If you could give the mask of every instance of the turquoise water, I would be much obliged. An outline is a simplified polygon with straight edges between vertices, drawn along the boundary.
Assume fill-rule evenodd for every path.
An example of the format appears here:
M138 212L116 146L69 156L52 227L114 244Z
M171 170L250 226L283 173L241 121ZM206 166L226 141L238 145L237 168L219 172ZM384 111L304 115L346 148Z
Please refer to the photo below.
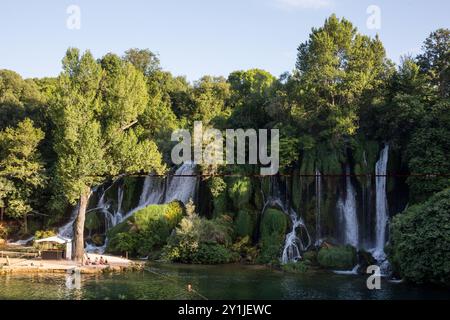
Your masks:
M233 265L219 266L163 265L158 264L152 266L149 271L132 273L101 275L82 275L78 281L65 275L46 274L36 275L12 275L0 276L0 299L163 299L200 299L204 297L210 299L450 299L450 291L443 289L411 286L403 283L392 283L382 279L381 290L368 290L366 286L366 277L353 275L338 275L331 272L319 272L304 274L288 274L259 267ZM189 292L185 289L189 283L196 292Z

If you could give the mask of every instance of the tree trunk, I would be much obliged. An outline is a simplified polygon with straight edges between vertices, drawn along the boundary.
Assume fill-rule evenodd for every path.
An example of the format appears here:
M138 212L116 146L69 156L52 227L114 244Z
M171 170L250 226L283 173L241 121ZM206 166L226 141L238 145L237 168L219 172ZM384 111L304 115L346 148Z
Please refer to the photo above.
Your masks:
M84 232L85 218L87 206L90 194L89 191L88 193L82 194L80 198L79 207L79 211L77 217L75 221L74 238L74 244L75 248L74 255L74 260L79 263L83 263L84 257Z
M4 208L2 207L0 207L0 221L3 221L4 217Z
M24 233L27 234L28 232L27 216L27 214L24 214Z

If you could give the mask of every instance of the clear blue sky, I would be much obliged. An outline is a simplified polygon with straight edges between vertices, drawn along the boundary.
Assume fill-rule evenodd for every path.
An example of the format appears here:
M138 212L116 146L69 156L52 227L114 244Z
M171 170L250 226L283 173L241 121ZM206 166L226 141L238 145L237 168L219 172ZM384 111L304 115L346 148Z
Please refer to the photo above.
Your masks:
M130 0L109 1L105 0L42 0L38 1L10 0L0 0L0 67L15 70L25 77L56 76L60 71L62 58L67 48L73 46L83 50L90 49L97 58L108 52L121 54L130 47L148 48L159 54L163 68L177 75L186 75L189 80L194 80L206 74L227 76L231 71L256 67L265 69L277 76L286 71L290 71L294 68L297 45L306 40L312 27L322 25L325 18L334 12L351 20L361 32L370 35L379 34L387 50L388 57L397 62L402 54L419 52L423 41L431 31L441 27L450 28L450 1L446 0L232 0L162 0L158 1ZM67 7L74 4L81 8L81 30L70 30L66 27ZM370 30L366 27L367 7L373 4L381 8L381 30Z

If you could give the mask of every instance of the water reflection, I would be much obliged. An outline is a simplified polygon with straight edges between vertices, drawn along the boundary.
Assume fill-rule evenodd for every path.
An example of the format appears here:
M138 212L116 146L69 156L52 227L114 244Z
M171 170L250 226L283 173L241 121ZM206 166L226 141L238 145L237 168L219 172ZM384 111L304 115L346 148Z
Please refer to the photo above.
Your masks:
M202 295L209 299L450 299L450 292L441 289L410 286L404 283L392 283L382 279L381 290L368 290L366 284L366 277L342 275L325 272L320 272L304 274L288 274L259 267L235 266L196 266L174 265L153 265L150 272L129 273L121 274L79 275L75 272L66 274L16 275L0 276L0 299L188 299L202 299ZM188 283L192 285L192 292L188 292L187 287Z

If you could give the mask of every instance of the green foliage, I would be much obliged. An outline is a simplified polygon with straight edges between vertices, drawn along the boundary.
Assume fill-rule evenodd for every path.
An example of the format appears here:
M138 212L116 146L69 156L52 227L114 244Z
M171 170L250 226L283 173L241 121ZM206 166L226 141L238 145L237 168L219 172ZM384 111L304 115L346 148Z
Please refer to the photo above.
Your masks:
M232 245L231 249L239 258L240 256L241 261L252 264L255 263L257 258L258 254L257 248L252 245L251 240L249 236L245 236L245 237L239 239Z
M418 63L421 67L421 71L425 73L431 81L431 83L439 89L439 95L443 98L448 98L450 95L450 70L449 66L450 56L450 30L442 28L431 33L429 37L425 41L423 46L424 50L423 54L419 55L417 58Z
M35 240L37 240L42 239L50 237L57 235L56 234L54 230L39 230L34 233Z
M292 262L285 264L282 265L282 270L289 273L306 273L308 270L309 269L307 264L305 262L301 261L297 262Z
M233 202L234 208L241 208L249 203L252 193L252 187L251 180L247 177L236 180L229 186L228 193Z
M318 255L317 251L308 251L303 254L303 260L305 264L310 265L315 265L318 263L317 259L317 255Z
M394 217L391 226L391 239L390 244L391 260L402 276L406 279L416 283L433 283L443 285L450 286L450 189L447 188L431 197L426 202L411 207Z
M260 237L260 241L261 251L258 260L259 263L278 264L281 253L281 250L283 245L288 224L287 217L283 212L276 209L267 209L264 213L261 224Z
M87 214L86 213L85 228L90 231L98 229L101 225L102 223L99 216L98 216L97 212L91 212Z
M151 205L134 213L131 217L121 223L108 231L108 236L110 240L107 247L107 252L120 253L127 251L132 255L139 255L144 256L156 250L160 250L166 243L172 231L182 218L183 213L183 209L180 203L176 202L162 205ZM123 248L128 248L128 250L123 250Z
M231 243L230 235L232 232L231 218L227 216L223 216L210 220L198 216L195 212L195 208L192 203L188 203L186 210L186 216L181 221L179 225L171 235L166 246L163 251L163 259L174 262L191 263L198 263L209 264L231 262L235 257L230 252L228 248ZM213 251L218 251L215 255Z
M214 243L201 243L191 258L192 259L192 263L197 264L222 264L232 262L236 260L236 255L232 253L229 249L221 245Z
M251 236L253 232L253 220L251 214L248 210L242 209L238 212L236 219L235 220L235 233L237 237L241 237L242 238L247 236Z
M299 46L296 68L299 85L302 89L298 97L300 110L294 110L298 115L300 126L320 140L329 140L334 144L343 142L345 137L354 135L358 128L358 116L360 106L367 102L367 97L376 96L379 89L383 82L386 71L385 51L378 37L372 39L358 33L352 23L345 19L340 20L333 14L325 22L324 26L319 28L313 28L309 40Z
M0 207L6 207L6 214L12 218L20 218L32 211L30 198L33 196L35 192L44 187L46 182L46 177L43 163L38 152L38 146L44 137L44 133L39 129L33 126L33 122L29 119L25 119L14 128L7 127L4 131L0 131Z
M145 75L150 75L159 70L160 70L160 61L158 55L152 52L148 49L141 49L133 48L126 51L123 59L128 62L132 64L136 69L140 71Z
M356 255L356 251L354 247L350 246L337 246L333 247L324 247L320 249L317 258L319 265L325 268L332 269L348 270L353 268L357 262Z

